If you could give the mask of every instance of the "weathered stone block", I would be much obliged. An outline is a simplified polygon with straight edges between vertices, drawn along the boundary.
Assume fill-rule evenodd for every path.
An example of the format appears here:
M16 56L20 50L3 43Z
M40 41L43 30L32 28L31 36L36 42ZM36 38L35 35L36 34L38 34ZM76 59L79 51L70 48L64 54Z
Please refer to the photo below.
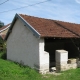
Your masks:
M68 55L68 51L62 50L56 50L56 72L65 71L67 68Z
M67 69L76 69L77 67L77 63L73 63L75 64L67 64Z
M64 64L56 63L56 71L58 72L67 70L67 64Z
M71 58L73 59L68 59L68 64L72 64L77 63L77 59Z
M80 61L77 62L77 67L80 67Z
M68 57L68 51L62 50L56 50L56 62L60 62L61 63L66 62L67 65Z

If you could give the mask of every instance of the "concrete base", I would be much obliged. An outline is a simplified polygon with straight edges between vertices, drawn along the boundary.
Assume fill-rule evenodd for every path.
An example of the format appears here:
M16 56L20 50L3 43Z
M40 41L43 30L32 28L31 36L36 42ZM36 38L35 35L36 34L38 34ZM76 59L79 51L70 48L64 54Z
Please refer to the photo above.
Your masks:
M44 52L42 56L41 54L40 61L40 67L39 72L41 73L45 73L49 72L49 53L45 51Z
M80 68L80 61L77 62L77 67Z
M68 51L62 50L56 50L56 72L64 71L67 69L66 65L67 67L68 55Z

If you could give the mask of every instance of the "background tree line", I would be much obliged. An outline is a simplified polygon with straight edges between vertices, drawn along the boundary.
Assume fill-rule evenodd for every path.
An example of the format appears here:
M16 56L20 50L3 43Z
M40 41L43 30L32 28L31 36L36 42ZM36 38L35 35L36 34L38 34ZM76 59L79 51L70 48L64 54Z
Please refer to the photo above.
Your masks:
M0 21L0 28L4 26L4 22Z
M2 58L6 59L6 43L1 37L0 35L0 58ZM0 27L1 29L4 25L4 22L0 21Z

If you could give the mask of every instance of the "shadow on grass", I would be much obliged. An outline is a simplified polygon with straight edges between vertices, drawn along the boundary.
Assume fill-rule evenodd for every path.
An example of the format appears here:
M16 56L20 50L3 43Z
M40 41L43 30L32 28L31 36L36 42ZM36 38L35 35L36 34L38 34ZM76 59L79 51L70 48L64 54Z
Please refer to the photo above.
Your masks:
M0 52L0 58L6 60L7 59L7 55L6 52Z

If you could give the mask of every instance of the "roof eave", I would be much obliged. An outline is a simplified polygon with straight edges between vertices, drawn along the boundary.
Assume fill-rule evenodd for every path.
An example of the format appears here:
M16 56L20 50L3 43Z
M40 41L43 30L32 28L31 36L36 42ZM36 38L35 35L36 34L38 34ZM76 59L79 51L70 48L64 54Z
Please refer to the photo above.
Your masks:
M10 32L12 29L15 22L17 18L17 16L16 14L13 20L7 33L4 40L7 40L8 36L9 36Z
M56 37L52 36L54 37L50 36L41 36L41 38L53 38L56 39L54 38L63 39L65 38L66 39L76 38L74 39L80 38L80 37Z
M10 25L5 28L1 30L0 31L0 32L4 31L10 27Z

